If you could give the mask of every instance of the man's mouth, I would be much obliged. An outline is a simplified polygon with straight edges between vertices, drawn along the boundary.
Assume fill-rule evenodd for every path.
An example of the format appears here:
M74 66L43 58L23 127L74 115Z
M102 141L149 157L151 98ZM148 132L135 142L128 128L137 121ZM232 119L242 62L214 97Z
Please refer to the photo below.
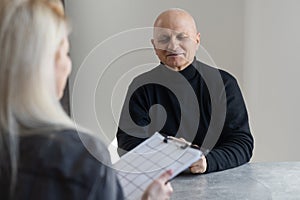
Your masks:
M183 53L170 53L166 55L168 56L166 57L173 57L181 55L183 55Z

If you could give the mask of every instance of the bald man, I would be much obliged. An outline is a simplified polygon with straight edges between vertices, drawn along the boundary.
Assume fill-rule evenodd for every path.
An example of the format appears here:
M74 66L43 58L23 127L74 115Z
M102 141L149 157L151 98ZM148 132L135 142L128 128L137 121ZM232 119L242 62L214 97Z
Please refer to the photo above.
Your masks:
M135 78L129 87L120 118L117 136L119 152L129 151L149 137L157 131L165 135L180 137L192 142L196 146L210 149L209 153L190 166L190 171L195 174L219 171L238 166L248 162L252 156L253 146L253 138L250 131L246 107L236 79L228 73L222 70L211 67L197 60L195 55L200 43L200 34L197 30L193 17L185 11L180 9L170 9L161 13L155 21L154 26L152 43L156 54L161 62L157 67Z

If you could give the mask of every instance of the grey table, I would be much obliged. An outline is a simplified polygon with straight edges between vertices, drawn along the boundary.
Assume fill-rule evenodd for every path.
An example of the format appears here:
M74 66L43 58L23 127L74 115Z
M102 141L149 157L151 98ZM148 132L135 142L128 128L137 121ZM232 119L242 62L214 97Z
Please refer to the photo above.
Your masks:
M211 200L236 200L234 199L243 200L267 200L271 199L276 200L300 200L300 162L275 162L273 163L249 163L239 167L219 172L202 175L193 175L188 173L184 173L175 178L172 182L174 192L171 199L176 200L192 199Z

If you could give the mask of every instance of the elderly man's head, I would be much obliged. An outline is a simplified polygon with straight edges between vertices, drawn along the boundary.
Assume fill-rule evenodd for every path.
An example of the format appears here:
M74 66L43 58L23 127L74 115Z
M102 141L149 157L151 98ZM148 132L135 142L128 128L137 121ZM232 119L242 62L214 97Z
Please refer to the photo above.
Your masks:
M170 9L161 13L157 18L154 24L154 31L153 36L152 43L155 49L157 55L161 61L161 62L175 70L178 71L182 70L192 63L193 60L200 43L200 33L198 33L195 22L193 18L190 14L183 10L179 9Z

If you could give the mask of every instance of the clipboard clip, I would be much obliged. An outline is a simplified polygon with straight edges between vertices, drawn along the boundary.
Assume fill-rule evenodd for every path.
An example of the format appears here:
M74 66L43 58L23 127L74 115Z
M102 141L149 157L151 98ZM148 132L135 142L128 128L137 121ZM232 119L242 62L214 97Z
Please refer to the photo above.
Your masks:
M186 149L188 147L192 146L192 143L188 142L183 139L181 139L171 136L165 136L164 140L163 141L164 143L168 143L169 139L171 141L173 141L180 144L180 148L182 149Z
M192 144L193 143L187 141L183 139L181 139L171 136L165 136L163 141L164 143L168 143L169 140L173 141L180 144L180 148L183 149L187 149L185 148L189 147L200 150L203 154L204 155L206 156L210 151L211 150L201 147L201 149L198 145Z

